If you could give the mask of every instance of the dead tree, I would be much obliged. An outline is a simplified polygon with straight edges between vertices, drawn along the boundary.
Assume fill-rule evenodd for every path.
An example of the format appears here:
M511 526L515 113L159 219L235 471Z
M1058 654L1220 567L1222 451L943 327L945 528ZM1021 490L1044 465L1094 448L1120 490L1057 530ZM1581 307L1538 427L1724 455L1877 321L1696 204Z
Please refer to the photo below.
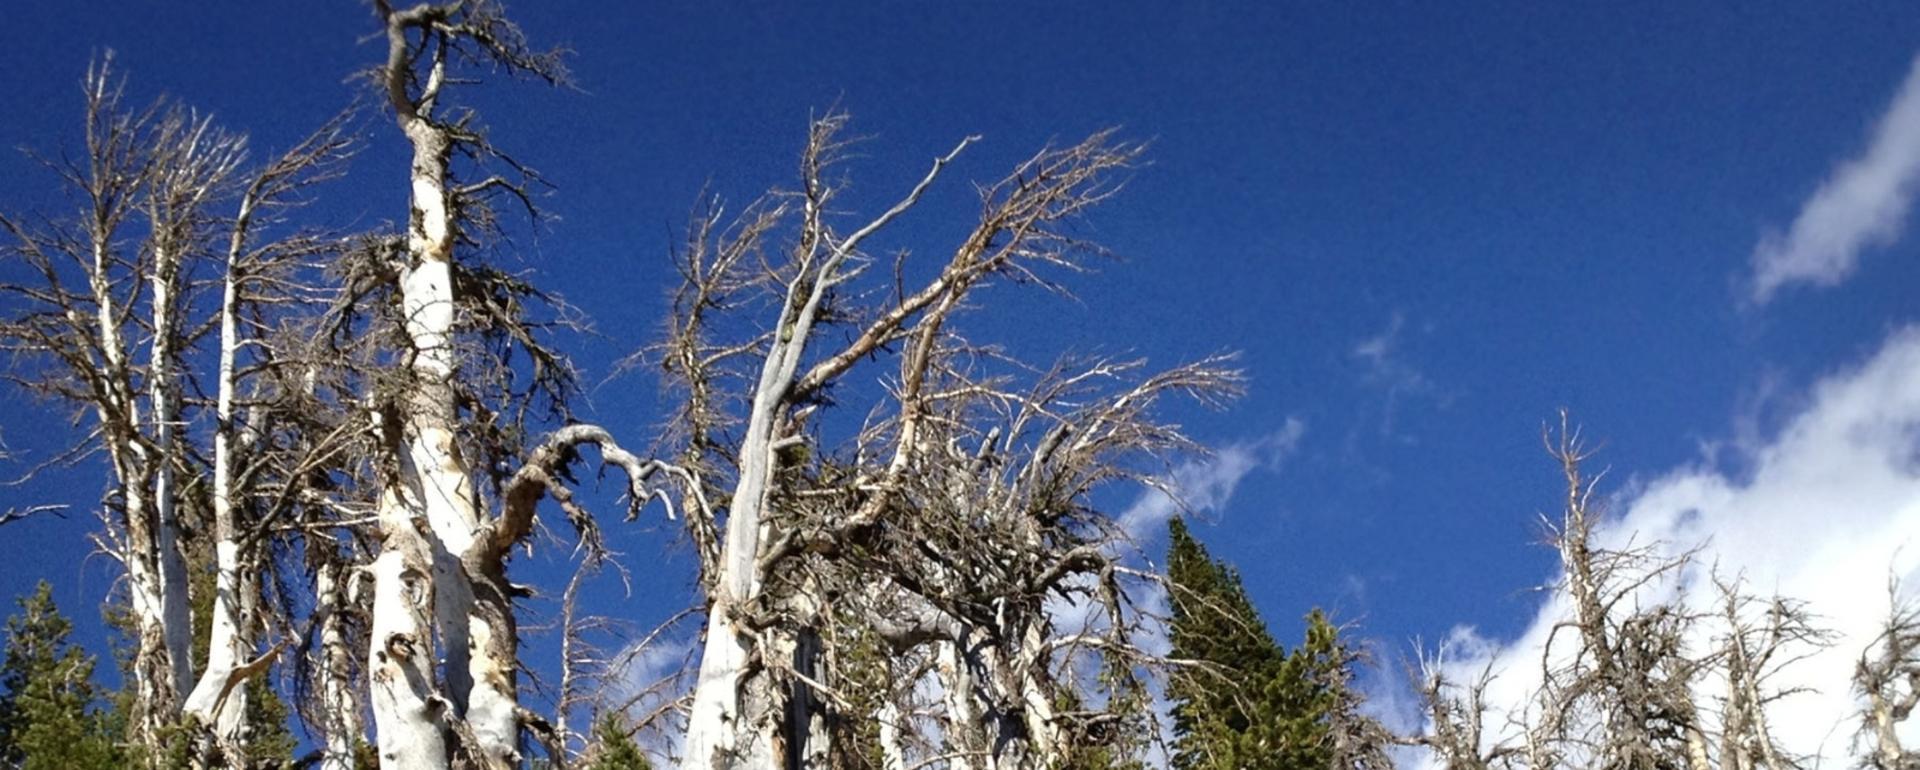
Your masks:
M56 463L103 452L112 471L102 510L107 527L99 543L125 567L124 589L137 624L132 676L137 694L136 736L149 741L177 717L181 699L192 684L187 586L180 534L181 473L195 462L181 442L180 361L196 333L182 276L183 266L201 255L212 227L207 205L223 193L242 156L242 141L183 108L160 105L138 110L126 108L108 57L93 65L86 79L86 147L78 160L47 163L83 204L76 218L32 223L13 217L0 218L11 239L9 255L32 274L32 282L0 286L11 303L11 316L0 330L9 351L29 365L9 378L27 390L92 413L96 426Z
M1542 685L1537 697L1537 716L1525 735L1529 764L1539 769L1567 763L1604 770L1712 770L1709 741L1693 688L1712 658L1690 654L1686 640L1697 619L1668 585L1689 563L1688 555L1668 557L1657 543L1614 548L1595 541L1595 529L1601 514L1593 497L1595 481L1583 475L1582 465L1592 454L1563 416L1559 432L1548 436L1549 451L1560 465L1566 484L1566 505L1560 521L1549 525L1550 539L1560 555L1563 575L1558 588L1571 606L1570 615L1555 623L1542 654Z
M475 723L462 736L493 765L507 764L517 755L519 728L511 638L472 640L477 602L461 559L476 542L482 519L475 479L458 445L460 422L456 369L454 260L461 238L459 213L462 191L451 175L452 157L462 148L484 152L484 142L467 128L470 118L440 104L452 65L479 59L550 79L564 76L557 62L529 52L519 34L490 3L423 5L400 9L381 1L375 5L387 38L387 59L376 74L398 127L412 148L410 209L405 247L394 270L406 344L407 394L389 409L381 426L389 463L379 506L383 543L375 564L373 624L369 667L382 761L409 767L444 767L450 762L444 735L471 718ZM444 654L444 694L435 684L434 659ZM497 614L506 594L492 596Z
M1760 599L1744 592L1740 580L1727 581L1715 578L1722 605L1719 620L1723 627L1716 658L1726 687L1719 709L1719 755L1716 762L1722 770L1800 770L1807 765L1806 758L1794 754L1778 742L1769 712L1776 702L1807 690L1801 687L1776 688L1770 684L1782 671L1828 647L1833 635L1817 627L1806 604L1779 597Z
M330 466L352 442L337 428L306 433L296 442L284 442L286 426L305 404L286 385L314 363L286 355L270 332L279 317L307 313L325 293L308 282L335 249L335 239L299 231L277 238L274 231L307 188L338 176L352 148L344 113L254 174L241 191L227 229L217 320L217 347L212 406L211 521L215 570L207 664L185 702L184 711L213 729L214 740L228 765L245 765L242 729L247 706L244 679L270 668L282 646L277 641L263 653L257 651L263 627L255 620L260 575L272 572L266 548L274 526L307 518L294 513L316 492L308 484L311 473Z
M126 567L124 587L135 628L133 738L153 747L183 714L200 744L198 763L244 764L245 679L270 667L274 648L256 655L273 611L262 605L272 564L265 554L276 526L298 518L308 470L328 465L344 443L288 423L286 364L273 330L310 309L324 292L313 283L334 241L284 225L282 214L308 187L337 175L348 149L344 115L261 169L247 169L245 139L182 107L159 104L137 112L122 106L122 87L103 60L87 75L87 149L80 162L49 164L85 204L74 220L0 219L13 241L8 254L28 267L32 282L4 286L11 317L0 329L10 351L27 364L12 379L34 392L92 412L97 425L62 461L102 451L111 474L100 543ZM189 656L190 612L186 552L190 549L214 561L210 651L207 668L195 673ZM210 338L216 346L212 373L195 370ZM215 273L214 293L192 275Z
M974 680L946 683L963 717L947 716L949 742L933 754L957 767L991 758L1002 767L1052 765L1070 732L1102 729L1100 715L1056 713L1071 685L1057 679L1091 654L1135 654L1127 633L1140 619L1125 606L1138 574L1121 563L1112 520L1087 507L1087 494L1106 483L1138 478L1142 458L1192 448L1177 431L1150 418L1154 403L1171 394L1190 394L1210 402L1234 392L1238 376L1215 360L1149 375L1135 362L1103 359L1036 372L964 341L954 328L960 312L991 282L1051 284L1047 271L1077 271L1096 249L1066 233L1065 224L1110 195L1141 149L1102 132L1070 147L1046 149L982 192L982 212L974 227L922 284L906 285L912 263L896 260L890 290L859 282L876 263L869 243L906 215L974 139L963 140L884 213L844 229L836 222L834 170L845 152L843 114L815 121L802 160L799 190L769 194L726 227L716 205L699 212L680 262L683 279L668 340L658 354L684 405L672 424L682 463L705 483L682 490L707 592L707 633L688 719L687 767L821 767L844 750L831 744L838 724L913 711L913 704L843 691L833 662L877 638L895 665L915 660ZM835 424L835 393L865 361L896 361L885 398L858 427ZM1051 615L1061 603L1086 602L1111 621L1088 628L1060 629ZM910 742L908 726L892 720L873 739L897 752ZM915 766L903 756L887 755L886 766Z
M1660 543L1614 545L1600 540L1601 509L1594 496L1597 480L1584 475L1583 464L1593 455L1563 414L1559 430L1544 433L1548 451L1559 464L1565 483L1565 504L1558 519L1547 523L1548 539L1560 557L1561 577L1551 588L1564 610L1553 622L1540 653L1539 686L1524 704L1489 704L1484 697L1492 669L1470 682L1447 681L1440 658L1426 662L1421 686L1429 715L1428 731L1419 738L1446 766L1460 770L1590 768L1594 770L1715 770L1710 728L1696 691L1711 668L1721 664L1725 650L1691 651L1689 643L1702 628L1701 618L1688 609L1679 584L1692 552L1673 556ZM1788 624L1777 643L1754 636L1748 626L1738 625L1724 648L1749 655L1748 664L1789 643ZM1765 661L1745 669L1743 692L1754 691L1771 670ZM1486 725L1487 715L1504 705L1508 725Z
M1486 694L1493 663L1470 682L1449 681L1442 653L1423 660L1422 692L1428 712L1428 728L1414 741L1429 748L1439 762L1455 770L1556 770L1801 770L1819 761L1779 742L1773 710L1784 700L1812 690L1809 686L1777 684L1794 667L1830 647L1834 634L1820 627L1807 604L1779 596L1755 596L1740 581L1709 573L1688 575L1695 551L1674 552L1663 543L1637 543L1599 530L1603 515L1594 493L1598 482L1581 469L1592 454L1563 416L1558 432L1548 431L1547 444L1565 479L1565 507L1557 522L1548 523L1550 541L1560 555L1562 575L1552 588L1558 612L1540 654L1540 684L1523 703L1489 703ZM1885 631L1861 658L1852 683L1863 696L1860 737L1869 747L1864 763L1882 769L1914 767L1894 728L1920 699L1912 693L1920 667L1911 664L1920 638L1920 616L1896 604ZM1692 610L1685 583L1711 578L1718 609ZM1487 725L1488 716L1505 710L1506 725Z
M1492 679L1491 663L1465 683L1448 679L1446 649L1443 645L1439 651L1431 654L1422 652L1419 671L1420 693L1428 721L1425 732L1411 740L1415 744L1427 747L1441 766L1451 770L1507 770L1521 766L1516 762L1522 751L1512 740L1500 740L1488 732L1486 721L1490 708L1485 693Z
M534 734L564 761L549 723L521 706L518 696L518 631L513 602L520 592L505 577L508 551L531 533L536 504L551 495L590 548L599 547L594 523L561 482L582 445L599 446L601 460L628 473L630 501L636 508L654 495L648 482L672 469L625 452L597 426L569 425L530 447L517 438L528 393L513 393L502 353L514 347L535 363L530 376L562 417L571 374L563 358L543 345L523 303L535 293L524 282L472 258L495 222L489 201L501 195L530 207L531 172L494 149L478 131L473 113L452 106L449 89L461 82L457 68L480 64L555 84L567 81L558 53L534 50L494 1L474 0L397 7L382 0L374 4L386 36L387 58L373 75L410 150L410 210L405 240L380 253L400 354L378 393L382 487L377 506L381 543L375 562L369 662L373 711L383 763L420 768L445 767L458 756L488 769L518 766L522 733ZM506 165L512 172L462 182L453 161L463 156ZM495 494L483 498L482 482Z

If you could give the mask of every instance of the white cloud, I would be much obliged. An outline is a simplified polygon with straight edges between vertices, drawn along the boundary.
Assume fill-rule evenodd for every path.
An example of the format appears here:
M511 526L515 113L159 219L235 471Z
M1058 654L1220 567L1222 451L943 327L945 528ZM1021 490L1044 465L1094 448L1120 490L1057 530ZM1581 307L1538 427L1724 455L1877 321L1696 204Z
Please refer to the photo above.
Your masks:
M1180 512L1183 504L1194 512L1217 512L1225 506L1242 480L1255 469L1262 467L1275 468L1296 450L1306 431L1306 423L1298 417L1290 416L1278 431L1256 440L1233 444L1203 459L1184 463L1174 469L1165 483L1174 496L1157 489L1144 490L1118 518L1122 528L1137 544L1151 542L1171 517Z
M1396 360L1395 355L1405 323L1404 313L1395 312L1391 316L1387 325L1381 332L1358 342L1349 354L1368 366L1367 377L1374 380L1389 382L1406 380L1410 375L1416 382L1419 378L1417 372L1410 372Z
M1916 61L1885 115L1877 122L1865 153L1838 166L1802 207L1787 233L1764 236L1753 253L1752 300L1763 304L1781 288L1798 282L1830 287L1852 274L1862 250L1890 245L1899 237L1920 180L1920 57Z
M1385 364L1397 346L1399 336L1404 326L1405 319L1403 313L1395 312L1391 316L1387 327L1377 335L1367 338L1356 344L1350 354L1355 357L1367 361L1377 368Z
M1232 444L1206 458L1179 464L1163 482L1163 488L1145 488L1118 517L1118 524L1137 552L1119 554L1129 560L1143 554L1165 534L1167 522L1181 512L1218 514L1230 501L1240 482L1257 468L1275 469L1296 450L1307 429L1303 420L1290 416L1278 430L1259 439ZM1070 633L1096 631L1104 628L1104 610L1087 601L1050 595L1045 606L1057 629ZM1147 583L1135 587L1133 600L1150 613L1164 616L1167 604L1163 586ZM1151 626L1137 642L1150 652L1165 652L1164 630Z
M1854 701L1848 685L1852 665L1874 636L1888 609L1887 577L1912 579L1920 564L1920 390L1920 326L1896 332L1867 362L1828 377L1813 388L1803 409L1767 440L1732 450L1741 454L1734 473L1705 461L1659 477L1613 507L1625 513L1607 522L1596 534L1609 543L1661 541L1675 548L1702 545L1696 568L1679 578L1696 610L1717 609L1708 572L1743 573L1753 591L1805 600L1823 626L1837 633L1833 646L1789 668L1777 685L1809 687L1809 691L1782 701L1772 721L1787 749L1825 758L1827 767L1848 765ZM1553 624L1568 611L1562 595L1549 596L1530 628L1517 639L1498 644L1463 626L1443 645L1454 679L1469 680L1490 663L1497 678L1487 692L1489 702L1511 707L1523 704L1539 680L1539 653ZM1487 721L1490 730L1506 722L1497 715Z

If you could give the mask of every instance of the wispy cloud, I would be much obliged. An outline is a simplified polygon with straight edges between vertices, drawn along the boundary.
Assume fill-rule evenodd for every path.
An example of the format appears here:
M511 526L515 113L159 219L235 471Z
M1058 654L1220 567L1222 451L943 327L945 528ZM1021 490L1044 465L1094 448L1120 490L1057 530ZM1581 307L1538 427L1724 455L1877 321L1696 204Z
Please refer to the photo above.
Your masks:
M1402 356L1402 339L1406 324L1405 314L1395 311L1381 332L1357 342L1350 352L1350 357L1361 365L1360 380L1362 385L1380 391L1383 400L1380 408L1378 429L1382 437L1407 441L1412 439L1398 434L1395 427L1398 411L1403 401L1410 397L1431 393L1434 387L1430 379Z
M1168 520L1181 513L1218 514L1227 506L1241 482L1257 469L1275 470L1298 449L1307 429L1304 420L1291 416L1274 432L1253 440L1234 443L1205 458L1187 462L1175 467L1157 488L1144 489L1117 517L1117 523L1135 551L1120 553L1118 557L1131 560L1147 555L1165 534ZM1102 629L1105 617L1099 608L1082 599L1073 599L1050 595L1046 607L1057 628L1080 632ZM1165 608L1163 587L1149 583L1140 587L1134 601L1152 613ZM1149 638L1142 643L1151 651L1165 651L1160 629L1149 629Z
M1184 463L1174 469L1165 482L1167 489L1150 489L1142 492L1118 518L1122 528L1136 543L1149 543L1183 507L1198 512L1217 512L1225 506L1242 480L1257 468L1276 468L1296 451L1307 429L1306 422L1290 415L1279 429L1258 439L1232 444L1203 459Z
M1376 373L1385 369L1396 347L1405 322L1404 314L1395 311L1392 315L1386 328L1382 331L1357 343L1351 352L1354 357L1370 363Z
M1752 300L1765 304L1779 290L1796 282L1831 287L1854 272L1862 250L1889 245L1899 238L1920 179L1920 57L1916 61L1886 113L1878 120L1864 153L1839 165L1804 204L1787 232L1763 236L1752 256Z
M1884 588L1889 575L1912 579L1920 569L1920 470L1920 326L1897 332L1865 363L1826 378L1812 389L1805 407L1766 440L1732 450L1744 455L1731 464L1703 462L1666 474L1615 504L1623 512L1595 534L1609 544L1658 541L1677 549L1701 546L1695 569L1682 574L1679 587L1696 610L1712 611L1717 599L1709 580L1711 572L1743 575L1753 590L1806 601L1823 626L1837 633L1832 646L1791 667L1774 685L1807 689L1780 702L1772 722L1787 749L1825 759L1821 766L1845 766L1854 705L1848 682L1852 665L1873 637L1889 606ZM1539 657L1552 626L1569 612L1564 595L1547 598L1529 629L1517 639L1501 642L1484 638L1467 625L1456 629L1446 643L1451 674L1464 682L1490 665L1497 678L1487 692L1489 701L1510 710L1524 708L1539 679ZM1488 726L1508 724L1496 713Z

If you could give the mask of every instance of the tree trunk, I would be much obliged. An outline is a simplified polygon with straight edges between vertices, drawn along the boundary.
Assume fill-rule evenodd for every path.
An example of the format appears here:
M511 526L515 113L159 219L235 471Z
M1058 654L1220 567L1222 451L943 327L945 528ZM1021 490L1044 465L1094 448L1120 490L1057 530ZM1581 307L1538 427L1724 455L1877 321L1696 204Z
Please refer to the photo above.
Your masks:
M791 333L786 344L777 345L765 362L743 445L739 478L730 503L720 569L710 601L707 630L687 728L685 766L689 770L719 768L773 769L775 765L772 742L772 685L764 670L746 678L751 640L735 618L735 606L754 597L759 589L756 565L771 467L774 413L791 378L791 368L781 380L783 353L793 346Z
M878 724L878 739L882 754L881 770L906 770L907 766L904 748L900 739L902 717L899 708L889 699L878 710L874 717ZM964 770L965 765L950 763L949 767L955 770Z
M155 551L163 621L162 633L167 652L173 692L182 693L192 686L190 601L184 557L178 541L177 502L178 491L173 461L179 418L174 370L179 263L180 255L164 244L156 249L152 283L152 338L149 366L151 413L158 456L152 459Z
M469 617L473 599L458 557L471 547L479 516L469 474L455 444L456 410L452 380L456 361L451 338L455 315L451 268L454 242L445 182L451 138L422 118L410 121L405 132L415 151L411 167L412 217L409 235L409 268L402 283L402 305L412 349L412 383L404 419L406 454L402 466L402 484L418 494L410 499L430 528L435 588L435 621L441 637L447 693L457 709L463 709L471 686L469 667Z
M381 499L382 554L376 558L373 635L369 666L374 685L372 703L383 764L409 768L447 767L446 731L461 718L472 684L469 661L471 592L458 556L471 545L478 518L473 491L455 444L454 357L451 337L455 311L451 283L452 229L445 185L450 138L423 118L405 118L402 125L413 150L407 269L400 285L406 332L411 342L410 389L401 406L399 473ZM434 656L443 653L444 696L434 684Z
M121 558L127 571L129 607L135 627L136 639L132 669L138 709L132 734L141 742L157 743L161 730L172 720L182 688L169 643L179 635L169 628L161 569L157 561L159 539L152 511L148 505L154 460L137 439L141 424L126 353L119 332L117 312L108 272L113 259L108 252L113 233L98 227L93 237L89 290L96 308L95 330L102 355L104 393L97 409L103 436L115 472L126 529Z
M519 765L518 737L520 722L516 681L517 655L517 627L509 586L497 554L466 561L467 574L474 577L470 627L472 653L469 659L471 686L464 717L484 766L492 770L511 770ZM482 557L477 548L472 554Z
M348 646L347 615L357 592L349 587L354 581L342 578L340 565L328 563L319 568L316 583L318 602L316 613L320 619L321 659L319 669L321 702L323 710L323 737L321 770L353 770L355 745L364 738L357 684L353 679L352 653Z
M955 754L948 766L954 770L974 770L976 757L984 758L986 770L997 770L991 752L987 751L982 729L986 724L976 707L975 696L977 685L971 663L958 652L959 645L967 643L970 633L963 632L959 642L942 641L937 643L937 669L946 708L945 736L949 751Z
M245 662L251 646L247 637L244 597L248 589L242 571L241 536L234 499L236 353L240 344L237 314L239 275L230 250L219 318L220 348L217 370L213 482L213 526L215 539L216 572L207 662L200 678L185 701L184 710L212 727L216 741L226 748L230 763L241 745L247 692L236 679L236 672Z
M517 639L510 588L497 566L465 563L473 553L481 519L470 472L456 445L457 414L453 338L456 310L452 281L452 257L455 240L447 181L451 136L421 116L403 118L404 131L414 150L411 166L412 211L408 240L409 264L401 285L401 302L412 350L410 391L403 406L403 450L397 487L389 497L405 516L382 516L390 545L398 534L391 528L425 523L423 543L434 618L432 628L438 631L449 724L458 724L461 738L472 742L473 755L488 768L509 768L518 764ZM382 722L380 710L390 706L408 709L433 690L429 678L400 698L375 698L376 721L381 721L383 755L387 746L384 722L416 718L405 714L388 714ZM376 563L376 580L396 580L405 570ZM376 588L376 600L393 592L384 586ZM382 628L382 610L376 609L375 626Z
M830 770L832 757L831 704L817 694L807 680L821 682L827 678L821 639L813 627L804 627L796 631L792 645L792 666L797 675L786 700L788 716L789 755L787 766L793 770Z
M703 649L687 728L684 767L688 770L708 770L712 768L751 767L771 768L771 756L763 756L756 763L746 764L733 735L741 719L739 693L748 650L745 639L734 630L730 603L716 596L709 611L707 638Z
M369 688L382 767L410 770L436 770L449 767L446 733L447 704L433 686L433 642L431 610L435 602L430 547L425 537L415 531L410 506L404 505L389 490L379 502L383 534L382 551L372 566L375 583L368 663Z
M1060 744L1055 723L1055 706L1047 682L1049 659L1040 625L1036 623L1029 623L1023 639L1024 643L1018 666L1025 723L1026 767L1049 768L1058 766Z
M1898 726L1901 720L1895 713L1896 707L1882 692L1873 691L1868 693L1869 703L1869 717L1873 739L1873 764L1880 770L1898 770L1906 766L1904 749L1898 734Z
M127 519L126 550L123 559L127 570L129 603L137 636L133 663L138 719L133 731L137 741L157 746L162 733L175 714L181 691L177 686L168 641L170 635L162 597L163 588L155 557L156 547L153 521L147 503L148 475L145 471L146 457L137 451L129 452L131 471L123 485L123 504Z

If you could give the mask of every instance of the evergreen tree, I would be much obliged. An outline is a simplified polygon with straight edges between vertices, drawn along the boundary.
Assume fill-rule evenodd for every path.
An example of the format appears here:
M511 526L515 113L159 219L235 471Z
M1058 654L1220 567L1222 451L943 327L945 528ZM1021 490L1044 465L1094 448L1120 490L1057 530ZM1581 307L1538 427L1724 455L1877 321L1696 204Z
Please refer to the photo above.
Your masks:
M246 716L249 727L248 751L250 764L257 768L289 768L294 766L298 741L290 727L291 712L288 706L271 685L267 674L250 677L245 684L249 695Z
M1354 658L1331 623L1317 609L1309 615L1305 642L1290 653L1273 638L1245 593L1238 573L1227 564L1213 559L1178 517L1171 522L1167 567L1172 589L1170 638L1172 658L1199 662L1172 675L1168 687L1175 727L1173 767L1179 770L1323 770L1350 758L1336 737L1336 727L1351 717L1358 698L1347 689Z
M33 594L18 600L21 612L8 619L5 660L0 665L0 726L0 762L24 770L102 770L122 766L101 714L93 709L98 692L92 681L95 659L70 642L71 622L60 614L52 598L50 585L42 580Z
M594 748L585 770L651 770L651 763L623 727L617 715L608 713L596 723L594 731Z

